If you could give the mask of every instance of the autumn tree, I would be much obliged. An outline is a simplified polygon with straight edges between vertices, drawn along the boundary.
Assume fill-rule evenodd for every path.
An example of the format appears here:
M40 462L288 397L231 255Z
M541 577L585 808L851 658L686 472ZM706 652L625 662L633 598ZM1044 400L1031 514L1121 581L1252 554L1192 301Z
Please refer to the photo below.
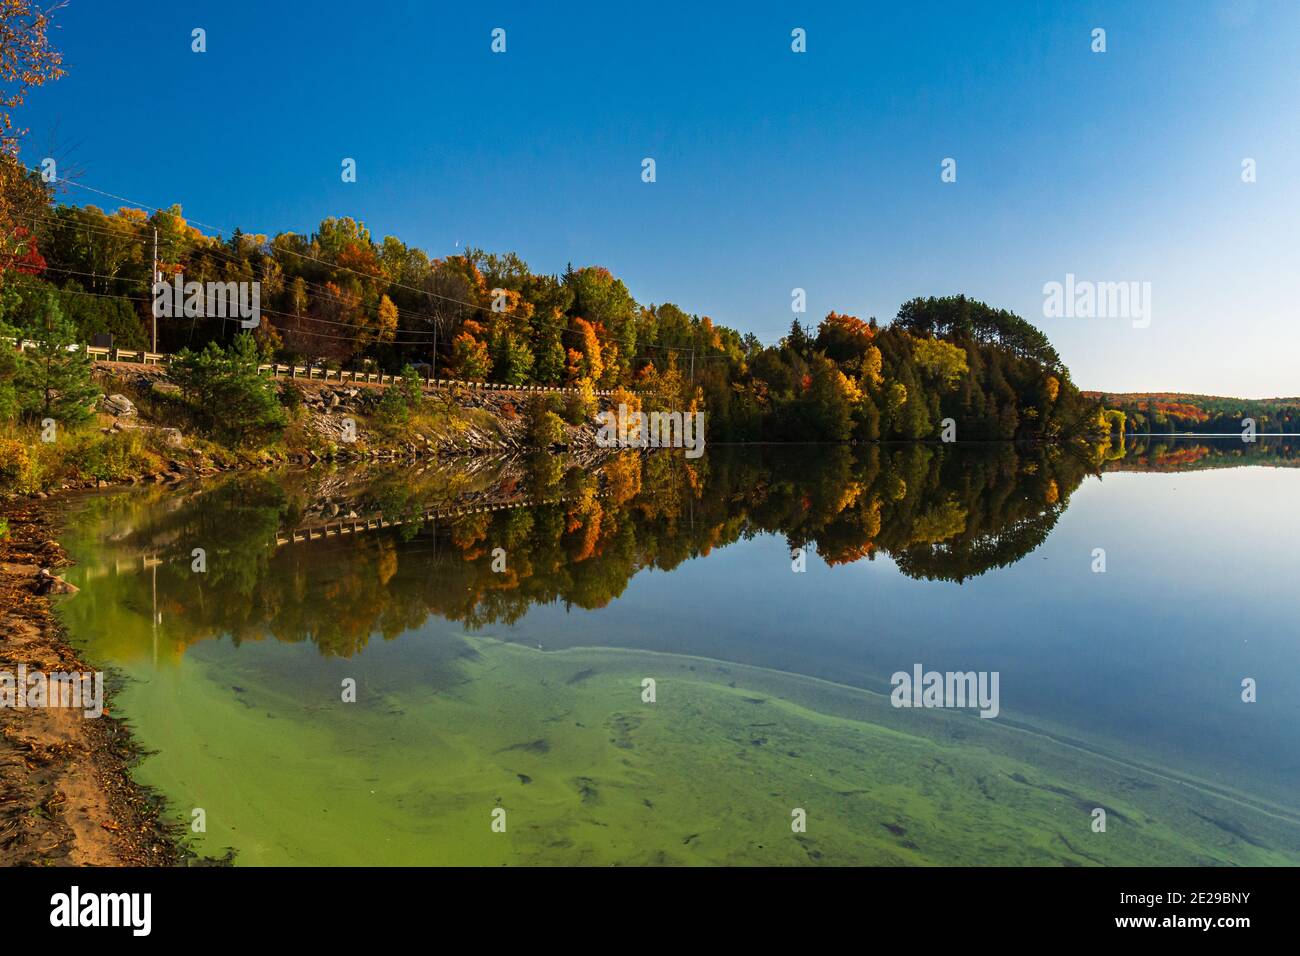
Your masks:
M62 67L62 54L51 46L49 38L50 15L65 5L59 2L43 9L30 0L0 0L0 116L0 150L16 156L19 138L25 131L14 126L13 112L22 105L31 89L66 75Z
M610 347L606 360L598 363L599 367L588 367L584 372L595 381L599 381L608 365L616 376L623 372L630 357L637 353L637 317L639 308L623 282L603 267L587 267L565 275L565 283L572 291L574 299L569 314L579 319L602 331L603 337Z
M911 343L914 361L923 373L946 388L952 386L961 376L969 371L966 361L966 352L961 348L940 339L926 338L914 338Z
M568 348L566 363L566 379L571 385L584 378L595 381L600 378L604 370L601 344L595 326L580 317L572 320L572 338L577 341Z
M455 337L452 344L452 367L455 375L462 380L481 381L488 377L491 361L488 346L483 340L484 330L475 320L468 320L463 324L462 329Z
M814 347L825 353L828 358L840 363L860 358L871 345L874 337L874 330L867 324L854 316L831 311L821 323L814 341Z
M388 343L393 341L397 330L399 314L396 306L386 294L381 296L377 309L376 334L378 341Z

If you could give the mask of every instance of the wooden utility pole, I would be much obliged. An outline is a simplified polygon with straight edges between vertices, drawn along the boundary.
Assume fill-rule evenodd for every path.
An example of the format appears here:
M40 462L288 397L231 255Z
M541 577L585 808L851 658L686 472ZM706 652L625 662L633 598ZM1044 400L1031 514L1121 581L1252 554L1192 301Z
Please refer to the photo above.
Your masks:
M156 287L159 281L157 254L158 233L155 227L153 233L153 280L150 291L151 295L152 333L152 352L157 354L157 310L156 306L157 298Z

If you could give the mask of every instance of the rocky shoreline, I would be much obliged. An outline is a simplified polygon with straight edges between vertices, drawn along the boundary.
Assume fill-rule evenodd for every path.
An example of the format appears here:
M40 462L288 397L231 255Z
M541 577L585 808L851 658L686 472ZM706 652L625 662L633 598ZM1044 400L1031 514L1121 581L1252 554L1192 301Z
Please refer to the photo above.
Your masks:
M160 798L131 779L130 768L142 755L133 742L127 724L111 715L111 690L105 694L105 714L91 720L75 709L54 707L0 708L0 865L62 865L159 866L179 864L187 858L178 829L162 821ZM88 671L92 670L69 642L48 595L59 590L57 570L69 562L57 540L58 520L54 504L30 501L4 509L9 531L0 542L0 672L15 673L20 665L47 673Z
M302 449L235 453L218 456L199 450L175 427L147 423L142 405L169 399L175 389L159 366L123 366L96 363L96 381L108 387L97 404L102 434L117 434L125 432L157 433L167 453L160 468L113 478L90 478L64 481L46 490L32 492L30 497L42 500L60 492L145 483L167 483L228 472L286 465L309 465L324 462L426 462L438 459L489 457L535 452L584 453L598 449L594 424L566 426L563 443L547 450L530 446L521 410L528 393L505 390L473 391L461 389L435 390L429 393L453 402L459 409L477 412L489 418L491 426L466 424L453 437L416 433L395 439L369 432L364 423L377 407L385 386L363 383L343 385L301 381L285 382L301 392L309 443ZM350 440L344 437L345 423L352 421L357 432ZM131 392L135 400L113 388Z

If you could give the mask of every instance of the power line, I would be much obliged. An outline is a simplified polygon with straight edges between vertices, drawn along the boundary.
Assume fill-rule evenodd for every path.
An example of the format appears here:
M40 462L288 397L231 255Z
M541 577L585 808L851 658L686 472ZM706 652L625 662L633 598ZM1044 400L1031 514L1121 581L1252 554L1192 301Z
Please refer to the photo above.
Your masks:
M112 293L101 293L55 287L55 291L61 294L89 296L110 299L143 303L153 303L151 298ZM302 329L284 329L285 332L335 340L356 342L358 338L351 336L338 336ZM289 319L301 319L313 321L330 321L307 316L296 315L268 309L258 309L261 313ZM428 345L428 341L412 340L383 340L378 338L378 334L363 330L375 336L375 342L382 344L413 345ZM91 273L84 273L53 267L47 267L55 271L101 278L110 278L126 282L132 281L118 277L102 276ZM346 325L347 323L332 323ZM346 327L359 328L354 326Z
M428 290L406 285L391 279L388 284L395 288L400 288L475 310L501 315L507 314L476 303L466 302ZM65 184L98 194L135 207L170 214L170 210L135 201L76 181L65 180ZM331 268L349 272L364 279L375 280L375 277L351 268L280 246L279 251ZM235 232L185 216L185 221L214 231L221 235L229 233L232 237ZM537 326L557 329L563 334L573 334L581 331L542 322L533 322ZM693 350L688 347L661 345L656 347L684 352ZM38 172L34 167L24 167L33 172ZM437 321L437 317L427 316L433 318ZM525 321L532 321L529 317Z
M109 229L101 228L86 223L64 220L56 216L17 216L27 221L51 223L61 228L86 231L121 241L146 243L150 241L147 237L122 234ZM192 254L224 259L228 263L236 265L244 265L245 261L217 245L192 249ZM393 331L409 334L428 335L437 336L436 327L442 321L442 317L396 307L399 313L431 320L435 326L433 330L398 328ZM355 324L334 321L297 313L292 314L263 309L266 313L369 331ZM557 330L560 334L583 335L583 330L537 321L529 317L523 320L537 327ZM337 300L339 296L320 283L307 280L298 275L294 280L302 280L305 286L321 295ZM78 273L57 267L47 266L51 270L96 277L112 281L131 282L130 278L93 273ZM512 315L485 307L445 297L440 297L467 307L490 312L494 315ZM690 347L684 347L655 344L647 344L645 348L654 348L682 352L692 351ZM607 344L612 341L617 345L621 343L608 332L605 331L603 341ZM377 278L339 266L338 267L373 280ZM329 267L329 262L313 257L305 257ZM315 334L299 329L289 330L295 334ZM389 343L427 345L432 343L426 342ZM414 290L414 287L398 284L399 288ZM264 254L274 261L274 251ZM601 333L593 331L598 341L602 340ZM363 308L377 311L378 305ZM203 238L216 242L215 237L204 236ZM281 250L297 255L302 255L289 250ZM433 294L426 291L420 294ZM123 198L123 202L132 202Z
M54 223L60 227L72 230L83 230L114 239L131 242L148 243L148 238L120 234L107 229L98 228L84 223L69 222L52 216L41 217L23 216L15 216L28 221ZM230 264L240 265L244 262L218 247L198 249L199 254L223 257ZM303 279L304 285L321 295L337 299L337 296L320 283ZM115 281L128 282L135 281L123 276L94 273L74 273ZM426 335L434 334L429 330L397 328L396 332ZM436 317L399 308L395 306L400 313L437 320ZM66 272L73 271L47 265L47 269ZM378 305L362 308L377 309ZM326 319L312 319L316 321L331 321ZM343 325L351 325L348 323L333 323ZM301 318L312 318L307 316Z

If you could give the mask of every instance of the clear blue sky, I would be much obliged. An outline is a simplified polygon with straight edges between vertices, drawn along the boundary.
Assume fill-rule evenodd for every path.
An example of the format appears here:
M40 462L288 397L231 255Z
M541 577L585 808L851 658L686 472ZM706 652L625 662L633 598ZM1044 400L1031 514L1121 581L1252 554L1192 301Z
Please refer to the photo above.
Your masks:
M1254 397L1300 394L1300 271L1295 237L1300 230L1300 2L738 4L720 12L695 2L638 4L361 2L73 2L59 16L69 77L33 93L18 119L31 130L22 155L33 166L50 153L81 169L81 182L155 206L179 202L194 220L252 232L310 231L325 215L347 215L441 256L467 244L521 254L536 271L561 271L567 262L609 266L641 302L673 302L772 343L791 322L790 289L805 287L812 321L831 309L888 320L906 297L963 292L1016 311L1045 329L1084 388L1193 391ZM1124 319L1043 318L1043 285L1069 273L1094 281L1150 281L1152 325L1140 330ZM341 158L357 159L358 183L340 181ZM808 53L790 52L792 28L807 29ZM208 53L191 53L191 28L206 29ZM957 159L957 183L940 182L940 161ZM492 28L507 30L507 53L490 52ZM1107 29L1107 53L1090 51L1092 28ZM658 182L641 182L641 159L655 157ZM1258 182L1241 183L1241 161L1256 159Z

